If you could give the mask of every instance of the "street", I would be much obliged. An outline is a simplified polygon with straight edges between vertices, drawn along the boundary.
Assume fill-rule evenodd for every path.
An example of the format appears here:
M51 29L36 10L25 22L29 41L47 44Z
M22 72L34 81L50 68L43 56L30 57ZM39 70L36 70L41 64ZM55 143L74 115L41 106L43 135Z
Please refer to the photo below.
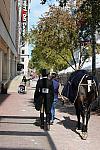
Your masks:
M76 124L77 123L74 106L71 104L67 103L63 106L60 101L56 109L56 119L54 123L51 127L50 131L46 131L42 129L40 129L39 124L39 112L35 110L33 102L33 97L37 79L32 80L29 87L29 85L27 85L27 93L25 94L18 94L17 91L18 86L22 77L19 76L12 80L12 84L10 85L8 90L8 94L6 95L0 95L0 146L0 150L99 150L100 148L100 113L96 113L92 112L91 117L89 122L88 133L88 137L86 140L82 140L75 130Z

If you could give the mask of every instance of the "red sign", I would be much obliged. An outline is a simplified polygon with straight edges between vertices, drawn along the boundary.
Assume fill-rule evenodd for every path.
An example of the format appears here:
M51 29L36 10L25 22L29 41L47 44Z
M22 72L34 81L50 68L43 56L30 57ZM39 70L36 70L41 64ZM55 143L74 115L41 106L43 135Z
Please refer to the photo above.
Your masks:
M23 0L22 7L22 38L23 38L27 30L28 24L28 0Z

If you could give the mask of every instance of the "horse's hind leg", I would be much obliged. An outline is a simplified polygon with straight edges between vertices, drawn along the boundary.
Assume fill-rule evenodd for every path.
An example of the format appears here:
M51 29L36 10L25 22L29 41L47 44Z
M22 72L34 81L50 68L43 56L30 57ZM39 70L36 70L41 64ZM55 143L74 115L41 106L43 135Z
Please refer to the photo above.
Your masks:
M87 110L89 111L84 111L84 113L82 113L82 124L83 122L82 128L82 132L87 132L88 128L88 123L90 116L90 109Z
M88 131L88 123L90 116L90 110L88 111L85 112L85 110L83 114L82 112L82 124L83 122L82 127L82 136L81 134L82 139L86 140L85 139L87 138L88 134L87 129Z
M75 106L76 110L77 122L78 120L77 125L78 130L82 129L81 128L80 123L80 110L76 107Z

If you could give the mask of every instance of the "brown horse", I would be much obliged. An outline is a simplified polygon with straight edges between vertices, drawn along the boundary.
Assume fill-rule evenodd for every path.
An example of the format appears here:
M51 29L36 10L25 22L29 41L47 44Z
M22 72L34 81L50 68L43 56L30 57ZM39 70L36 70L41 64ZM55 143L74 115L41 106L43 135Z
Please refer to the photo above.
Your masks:
M73 73L69 79L71 80L67 82L69 84L70 81L70 86L68 86L68 84L64 90L69 90L69 92L68 91L66 98L68 95L69 101L71 96L71 98L75 97L74 102L73 100L75 108L76 109L76 113L78 121L77 125L77 129L76 131L81 134L80 135L82 139L86 139L87 137L88 126L88 122L90 117L90 112L93 100L94 101L95 101L98 95L98 86L96 78L93 77L83 70L79 70L79 71ZM80 115L82 118L82 123L80 121ZM63 91L62 94L63 95L65 96L64 92L66 91ZM75 93L74 97L73 95L72 97L72 93ZM78 77L78 75L81 75L81 77ZM77 81L77 85L75 81L75 79ZM77 79L81 78L80 79L80 80ZM70 89L71 86L71 90ZM82 126L80 125L82 124ZM70 92L71 91L71 94Z

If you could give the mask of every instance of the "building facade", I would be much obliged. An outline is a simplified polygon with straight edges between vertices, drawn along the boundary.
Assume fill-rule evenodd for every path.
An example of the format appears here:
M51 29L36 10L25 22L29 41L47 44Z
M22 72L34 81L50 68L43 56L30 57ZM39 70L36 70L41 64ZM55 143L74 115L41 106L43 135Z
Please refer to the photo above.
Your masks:
M20 62L18 63L23 64L23 72L26 76L28 72L29 53L28 48L28 43L25 39L25 35L28 31L28 24L29 10L29 6L30 0L18 0L19 16L19 34L20 32L19 41L19 46Z
M28 11L29 13L28 5L30 1L31 0L0 0L0 39L0 83L8 81L18 73L17 70L17 65L18 63L22 63L24 67L24 70L23 68L25 75L28 71L28 63L29 59L28 46L28 42L23 40L26 33L28 30Z
M0 82L9 80L14 76L16 75L17 71L18 55L18 39L17 41L18 33L18 16L17 5L17 1L15 0L0 0Z

